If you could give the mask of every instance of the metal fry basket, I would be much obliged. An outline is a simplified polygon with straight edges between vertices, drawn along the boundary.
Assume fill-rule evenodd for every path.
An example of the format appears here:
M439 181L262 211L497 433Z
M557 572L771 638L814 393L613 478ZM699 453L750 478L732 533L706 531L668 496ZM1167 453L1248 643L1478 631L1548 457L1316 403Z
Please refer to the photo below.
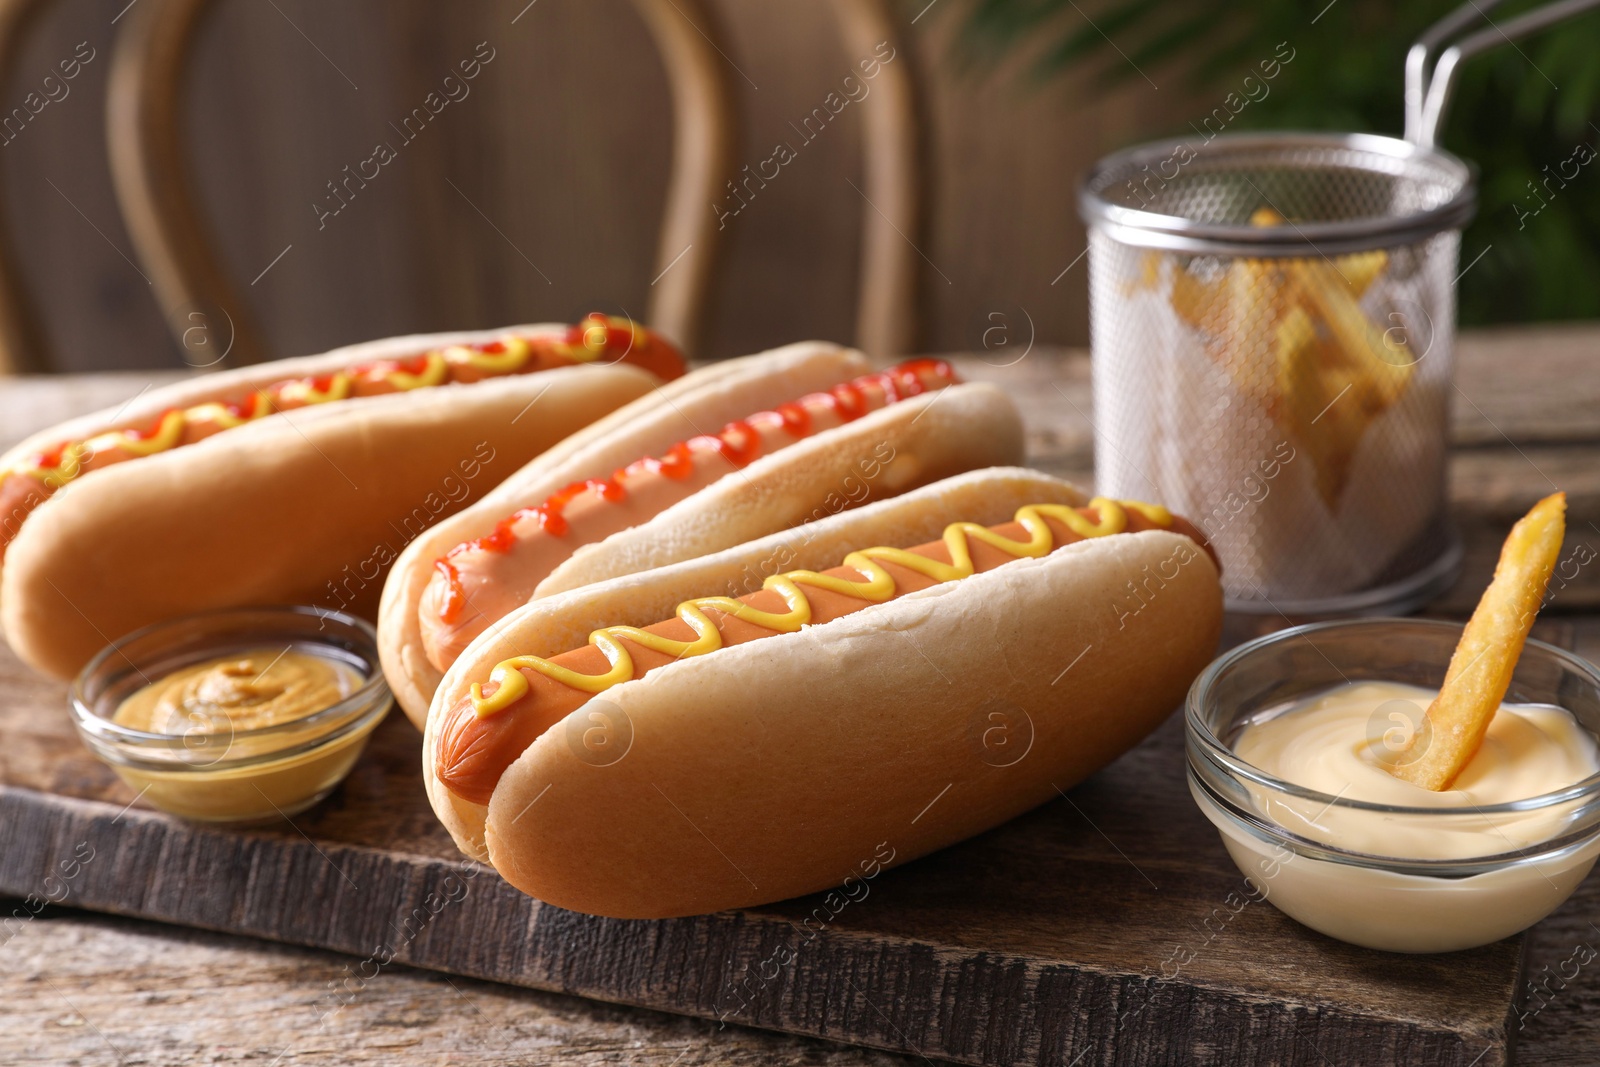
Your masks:
M1202 525L1219 551L1230 610L1306 616L1412 610L1448 587L1458 570L1462 549L1448 517L1446 481L1461 229L1475 212L1475 171L1433 143L1461 59L1596 5L1600 0L1566 0L1438 48L1495 4L1477 0L1426 32L1407 59L1407 138L1356 134L1227 134L1140 146L1101 160L1080 188L1080 209L1089 228L1090 300L1097 492L1159 501Z

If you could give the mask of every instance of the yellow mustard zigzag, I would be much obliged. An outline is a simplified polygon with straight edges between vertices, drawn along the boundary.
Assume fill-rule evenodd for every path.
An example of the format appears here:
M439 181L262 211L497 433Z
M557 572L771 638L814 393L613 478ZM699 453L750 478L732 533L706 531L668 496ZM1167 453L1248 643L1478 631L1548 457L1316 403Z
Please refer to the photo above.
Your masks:
M497 688L486 697L481 683L473 683L469 694L478 717L492 716L525 697L531 688L522 670L531 670L565 685L593 695L633 678L636 665L621 639L677 659L703 655L723 648L721 633L704 611L714 610L779 633L794 633L811 621L811 605L801 586L806 585L875 603L893 599L897 589L893 576L880 563L889 562L942 583L969 577L975 572L970 544L973 538L1018 558L1041 558L1056 546L1046 518L1055 518L1084 539L1120 533L1127 528L1126 508L1133 508L1161 527L1170 527L1173 518L1166 508L1135 501L1118 501L1097 497L1088 504L1099 517L1093 523L1077 509L1066 505L1040 504L1022 506L1013 517L1029 535L1028 540L1013 540L974 522L954 522L944 529L943 542L952 560L947 564L898 547L873 547L848 554L841 565L858 571L864 578L859 582L804 569L767 577L762 587L779 593L788 608L783 613L766 612L728 596L708 596L679 603L675 614L697 635L691 642L670 639L633 626L617 625L594 630L588 642L602 651L611 668L602 674L585 674L530 654L497 662L488 679Z
M208 402L163 413L155 429L148 433L125 429L104 432L83 441L68 442L60 449L60 461L48 467L26 462L0 474L0 480L10 474L32 476L51 491L79 476L87 460L98 452L120 449L135 456L146 456L178 447L190 422L212 422L225 430L275 413L277 399L307 406L349 398L354 380L353 373L342 371L326 376L326 387L320 387L311 379L290 379L254 393L249 416L236 415L220 402ZM472 367L490 375L512 373L528 361L533 347L524 339L509 334L500 340L506 350L502 353L485 353L460 345L427 352L423 369L415 375L397 367L384 371L381 375L398 393L444 384L452 367ZM587 341L581 344L561 347L578 362L590 362L597 356Z

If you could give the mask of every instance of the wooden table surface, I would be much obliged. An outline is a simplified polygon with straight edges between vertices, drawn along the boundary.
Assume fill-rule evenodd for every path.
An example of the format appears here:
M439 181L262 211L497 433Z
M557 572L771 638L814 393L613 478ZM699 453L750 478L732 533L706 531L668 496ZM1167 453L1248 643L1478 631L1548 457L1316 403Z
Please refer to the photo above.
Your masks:
M820 1064L843 1065L920 1062L906 1057L522 990L392 966L360 987L343 1007L329 1011L329 990L349 980L352 958L52 907L15 927L0 949L0 1047L5 1061L29 1064L231 1062L310 1064L503 1062ZM1467 541L1467 560L1461 582L1429 610L1463 615L1481 592L1505 529L1534 500L1558 486L1570 494L1569 546L1600 543L1600 327L1575 326L1468 333L1460 342L1451 505ZM1514 1028L1518 1064L1593 1065L1600 1037L1600 880L1590 879L1566 905L1532 931L1525 1006ZM1000 353L957 358L967 377L994 380L1018 398L1029 424L1031 460L1044 469L1087 481L1092 464L1088 363L1079 351L1036 350L1018 364ZM70 414L119 402L164 378L141 373L0 382L0 446ZM1555 596L1547 612L1566 625L1580 654L1600 660L1600 568L1586 567Z

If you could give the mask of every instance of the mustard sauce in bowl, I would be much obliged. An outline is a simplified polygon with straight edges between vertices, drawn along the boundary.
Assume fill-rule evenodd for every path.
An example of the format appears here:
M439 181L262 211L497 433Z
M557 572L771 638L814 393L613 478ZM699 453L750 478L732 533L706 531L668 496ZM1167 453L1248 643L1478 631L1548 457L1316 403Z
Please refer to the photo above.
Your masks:
M286 818L324 799L352 769L371 733L393 702L378 664L375 635L367 622L339 613L309 608L260 608L207 613L149 627L114 643L94 658L72 686L69 703L84 743L148 804L185 818L206 822L257 823Z

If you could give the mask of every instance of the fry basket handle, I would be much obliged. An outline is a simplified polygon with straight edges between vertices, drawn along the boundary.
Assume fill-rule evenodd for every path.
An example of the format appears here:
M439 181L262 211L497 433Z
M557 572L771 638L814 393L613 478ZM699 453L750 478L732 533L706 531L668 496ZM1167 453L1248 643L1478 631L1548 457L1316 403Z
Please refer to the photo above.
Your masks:
M1422 34L1407 54L1405 96L1405 139L1424 148L1434 147L1444 118L1460 63L1495 46L1540 31L1600 5L1600 0L1559 0L1497 25L1488 15L1502 0L1467 0L1466 4L1442 18ZM1490 25L1439 49L1480 18Z

